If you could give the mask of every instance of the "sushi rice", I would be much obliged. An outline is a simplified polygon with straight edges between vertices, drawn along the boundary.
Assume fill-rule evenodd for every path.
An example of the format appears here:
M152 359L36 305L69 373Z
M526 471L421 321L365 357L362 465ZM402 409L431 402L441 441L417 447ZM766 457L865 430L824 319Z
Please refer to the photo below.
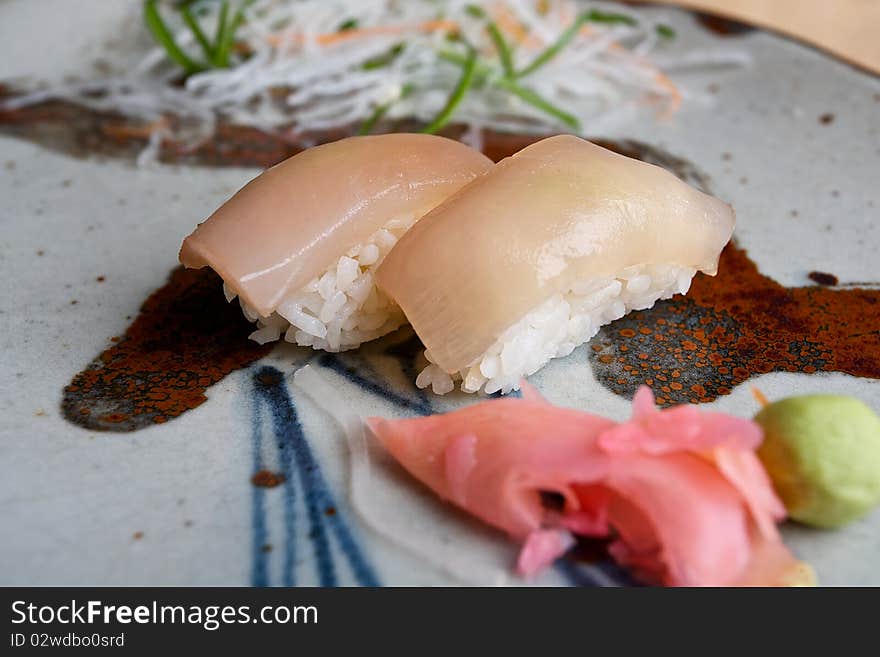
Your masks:
M447 372L433 362L430 352L424 351L429 364L418 374L416 385L420 388L431 387L435 394L445 394L452 391L459 380L462 392L506 393L519 389L521 379L536 372L552 359L569 355L574 349L590 340L602 326L622 317L630 311L650 308L658 300L686 293L696 272L695 268L673 265L640 265L626 268L615 277L593 279L576 283L563 294L557 294L541 304L504 332L491 347L468 367L456 372Z
M303 287L291 293L280 302L275 312L265 318L248 304L240 299L241 309L248 320L256 323L258 328L248 337L261 344L280 339L283 334L285 341L330 352L337 352L356 348L362 343L375 339L395 330L407 322L398 306L376 287L373 273L400 238L418 219L414 216L392 219L365 242L352 248ZM229 302L237 296L224 282L224 291Z

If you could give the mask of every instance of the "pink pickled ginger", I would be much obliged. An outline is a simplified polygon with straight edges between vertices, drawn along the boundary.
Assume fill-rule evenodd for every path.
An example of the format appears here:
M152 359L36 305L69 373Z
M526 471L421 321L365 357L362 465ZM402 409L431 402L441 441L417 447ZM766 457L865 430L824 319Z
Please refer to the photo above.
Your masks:
M529 387L523 397L488 400L447 414L401 420L367 419L367 423L386 449L413 475L444 498L524 543L517 564L520 574L531 575L551 563L574 545L576 535L611 539L610 555L643 581L675 586L804 585L815 583L811 567L795 559L782 542L776 524L786 513L754 451L763 439L756 423L720 413L702 412L690 404L658 411L649 388L641 387L634 398L632 419L620 423L579 411L552 406ZM556 493L563 502L550 508L542 502L547 493Z

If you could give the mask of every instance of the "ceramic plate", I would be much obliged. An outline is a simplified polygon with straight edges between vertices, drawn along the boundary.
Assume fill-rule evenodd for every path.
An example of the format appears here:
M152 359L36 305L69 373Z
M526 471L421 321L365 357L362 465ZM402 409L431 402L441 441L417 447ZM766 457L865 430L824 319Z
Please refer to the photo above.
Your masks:
M98 431L102 423L126 422L125 409L89 407L102 417L74 421L80 397L62 407L64 387L132 323L145 299L169 279L182 237L258 171L254 169L177 164L138 169L126 151L83 159L82 152L100 147L58 120L46 128L0 125L0 269L2 273L0 421L0 585L345 585L522 584L511 572L516 547L429 495L363 441L350 443L328 411L292 380L297 369L309 363L330 394L316 397L356 414L398 417L455 408L473 400L458 393L441 398L415 390L411 382L419 345L405 330L353 353L326 356L284 344L206 388L207 400L179 416L129 433ZM680 51L722 47L749 54L749 67L689 74L687 87L702 94L669 120L635 119L610 133L588 136L644 143L678 172L735 205L738 249L728 249L721 275L746 298L778 300L741 317L675 300L607 327L589 344L544 368L531 380L552 402L624 419L636 384L648 378L664 401L705 400L706 406L749 417L758 408L749 388L756 385L769 399L817 391L853 394L879 409L878 361L877 247L880 242L880 81L806 47L758 30L720 36L683 12L665 9ZM0 2L0 81L95 75L95 59L126 56L125 42L139 31L130 2L80 1L76 13L62 0ZM796 555L812 564L825 584L880 584L880 512L837 532L824 532L786 525L783 532ZM629 582L611 563L562 561L532 583L551 585L615 585ZM671 326L680 329L673 350L661 350L653 336ZM699 330L708 326L731 337L736 348L723 348ZM645 373L626 354L648 353L659 368ZM834 275L837 285L822 286L808 277L812 271ZM792 318L816 329L792 338Z

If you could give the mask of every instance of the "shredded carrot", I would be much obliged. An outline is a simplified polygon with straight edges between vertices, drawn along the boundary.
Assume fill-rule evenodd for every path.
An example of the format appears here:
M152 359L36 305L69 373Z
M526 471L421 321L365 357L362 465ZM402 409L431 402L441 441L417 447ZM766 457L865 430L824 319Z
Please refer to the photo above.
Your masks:
M347 30L332 33L320 34L315 37L315 41L322 45L332 45L344 41L357 38L361 38L379 35L398 34L409 32L421 32L444 31L451 32L458 29L458 25L455 21L443 20L432 20L427 22L380 26ZM278 46L290 40L296 43L300 43L304 40L304 36L300 34L294 34L292 40L290 33L275 33L267 36L267 41L270 45Z
M751 387L751 392L756 401L763 407L767 406L770 402L761 390L754 386Z
M668 91L670 95L670 103L661 114L661 118L668 118L680 108L682 101L682 95L678 88L663 71L646 60L642 60L654 71L654 76L656 81L660 86Z
M532 35L527 30L507 6L501 3L497 3L493 12L495 20L499 28L506 34L510 36L517 42L531 48L535 48L540 46L540 41Z
M682 96L679 89L663 71L647 59L643 57L637 57L637 61L653 73L653 76L658 85L667 91L670 96L670 100L669 104L660 115L661 118L668 118L679 110L682 103ZM613 41L609 44L608 49L615 52L625 51L626 49L616 41ZM593 27L586 25L580 29L581 34L585 35L589 35L594 32Z
M577 15L573 6L569 4L562 5L562 10L563 24L568 24L572 23L577 19Z

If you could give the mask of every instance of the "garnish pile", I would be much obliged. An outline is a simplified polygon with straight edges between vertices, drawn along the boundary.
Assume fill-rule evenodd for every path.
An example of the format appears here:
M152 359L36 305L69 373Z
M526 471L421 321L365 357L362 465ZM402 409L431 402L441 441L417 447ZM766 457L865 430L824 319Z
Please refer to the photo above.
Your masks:
M451 121L469 126L468 139L478 147L480 129L538 133L563 130L599 132L647 107L660 115L676 111L683 95L662 70L693 64L695 53L675 56L661 52L676 34L654 11L635 10L615 4L554 0L500 0L477 2L450 0L188 0L181 2L144 1L143 22L153 45L133 69L113 77L55 86L16 98L6 105L21 106L55 97L140 119L151 126L154 150L166 135L195 142L211 137L219 120L252 126L268 132L324 130L347 127L366 133L377 130L380 119L417 121L426 132L438 132ZM710 64L742 62L741 56L715 53L695 58Z

